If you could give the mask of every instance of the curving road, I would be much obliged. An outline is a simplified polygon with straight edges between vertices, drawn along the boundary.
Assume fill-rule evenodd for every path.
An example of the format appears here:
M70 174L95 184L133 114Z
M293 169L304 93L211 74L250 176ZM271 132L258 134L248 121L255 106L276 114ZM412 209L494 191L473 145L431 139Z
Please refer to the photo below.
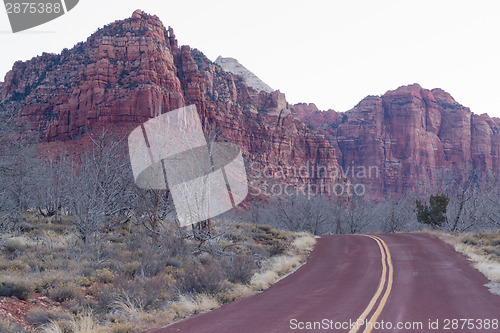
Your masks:
M490 293L484 285L488 282L484 276L473 268L465 257L455 252L452 247L432 236L420 234L393 234L389 235L347 235L321 236L307 263L294 273L260 294L228 304L216 310L198 315L166 327L148 331L148 333L168 333L173 332L206 333L234 332L241 333L304 332L341 332L350 333L393 332L421 333L428 332L493 332L500 332L500 297Z

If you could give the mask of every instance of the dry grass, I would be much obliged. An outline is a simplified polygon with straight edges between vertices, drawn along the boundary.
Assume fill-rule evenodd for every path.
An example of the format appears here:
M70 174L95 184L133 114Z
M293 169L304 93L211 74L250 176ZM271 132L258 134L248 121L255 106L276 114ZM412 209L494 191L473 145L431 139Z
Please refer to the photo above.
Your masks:
M264 225L218 221L212 225L215 238L200 247L198 242L172 232L153 242L150 233L139 225L129 228L119 227L103 235L99 250L104 259L98 263L90 254L94 246L87 247L73 235L70 223L65 219L49 223L43 219L26 222L29 227L24 231L4 235L0 242L0 294L26 299L34 292L42 294L61 303L63 315L55 317L49 313L32 313L28 322L35 325L40 332L51 333L84 333L89 332L132 333L141 332L154 327L160 327L195 314L217 308L222 304L253 295L265 289L303 263L314 246L315 240L311 234L284 231Z
M42 333L65 333L68 329L73 333L105 333L109 332L108 328L101 326L94 317L91 313L83 313L78 316L74 317L69 321L69 326L67 323L58 321L52 321L48 324L42 327L41 330Z
M282 276L298 266L301 262L301 257L297 255L281 255L283 256L272 257L267 263L268 269L269 269L277 273L278 276Z
M256 290L264 290L274 283L281 277L292 272L299 267L303 263L304 263L316 243L316 240L312 234L303 232L298 234L292 243L292 247L288 250L286 254L273 257L270 258L262 264L262 268L259 272L255 273L250 282L251 287Z
M73 330L73 333L101 333L99 332L105 333L105 329L99 325L91 314L84 314L72 320L71 326Z
M215 309L221 306L220 305L216 298L210 295L204 294L198 294L195 296L185 295L181 295L177 301L171 303L171 309L175 314L177 318L184 318L191 315Z
M274 271L270 270L267 271L259 272L255 274L252 278L250 283L252 287L256 290L263 290L267 288L274 283L274 282L279 276Z
M250 285L256 290L263 290L267 288L278 280L278 278L290 272L295 268L299 267L301 263L302 257L298 255L281 255L270 259L264 263L263 268L260 272L255 273L250 282Z
M454 247L456 251L464 255L473 263L474 267L482 273L487 279L491 281L487 286L492 292L500 294L500 234L498 231L493 233L481 232L474 234L452 234L439 231L433 231L425 230L425 232L436 236ZM491 251L492 247L494 251Z
M124 333L141 332L152 327L159 327L164 326L172 322L176 315L169 309L153 311L147 311L133 301L128 297L113 303L113 307L116 321L110 328L111 332L116 333Z
M112 306L114 310L116 315L130 321L140 321L147 317L147 314L142 307L139 306L128 297L123 298L125 299L115 301Z
M309 254L313 249L316 243L316 240L312 234L304 232L302 232L297 234L297 236L293 242L292 241L292 246L293 246L298 250L305 253Z
M247 297L252 295L256 293L255 292L249 285L238 284L236 284L232 286L231 291L232 300L235 300Z
M54 321L46 325L45 325L41 328L41 332L44 333L64 333L63 328L61 328L60 324Z

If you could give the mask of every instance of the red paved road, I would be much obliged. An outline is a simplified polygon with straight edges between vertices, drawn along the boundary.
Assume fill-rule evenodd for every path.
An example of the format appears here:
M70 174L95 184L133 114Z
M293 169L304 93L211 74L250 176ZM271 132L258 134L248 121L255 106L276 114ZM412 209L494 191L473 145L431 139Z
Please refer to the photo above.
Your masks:
M384 321L385 329L373 329L371 332L500 332L500 329L479 328L479 319L500 319L500 296L492 295L483 285L488 281L448 245L431 236L416 234L379 235L384 242L364 236L323 236L318 242L307 263L293 274L277 283L263 293L231 303L211 312L198 315L170 326L149 331L153 333L187 332L192 333L213 332L262 333L281 332L370 332L367 327L335 329L335 325L356 321L366 309L366 320L372 319L380 325ZM320 322L324 319L333 329L294 329L294 322ZM470 325L471 329L455 329L450 321L450 330L444 330L445 319L474 319L465 323ZM415 327L400 331L395 327L388 329L388 322L395 326L399 322L407 322ZM439 328L435 330L428 328L429 321L439 320ZM422 322L422 328L418 327L418 322ZM458 322L459 327L465 322Z

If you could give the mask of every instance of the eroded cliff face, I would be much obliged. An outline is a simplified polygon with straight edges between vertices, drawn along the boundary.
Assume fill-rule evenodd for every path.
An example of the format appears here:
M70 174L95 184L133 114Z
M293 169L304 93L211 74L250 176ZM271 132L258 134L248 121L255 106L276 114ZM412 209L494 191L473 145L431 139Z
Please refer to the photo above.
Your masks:
M372 174L361 174L356 181L367 184L372 198L399 198L406 193L423 193L437 189L442 183L444 172L462 173L464 169L473 167L485 174L492 172L500 174L500 118L491 118L486 114L478 116L474 114L467 108L459 104L447 93L440 89L427 90L416 84L389 91L382 96L368 96L350 111L339 113L331 110L323 112L304 104L293 107L297 110L297 115L309 125L319 129L331 142L336 149L339 163L344 170L355 168L372 168Z
M187 105L196 104L204 125L214 124L223 139L241 145L249 167L259 170L292 170L311 164L333 170L338 167L334 149L324 137L307 128L305 124L291 113L291 107L281 92L258 92L247 86L244 78L227 72L209 60L199 51L186 46L179 47L172 28L165 28L158 18L138 10L134 12L131 18L109 24L70 50L66 49L60 54L44 54L25 62L18 61L6 76L1 91L1 100L12 109L18 109L18 122L28 124L28 129L40 136L42 140L53 142L77 138L87 131L100 126L130 129L162 113ZM338 180L323 175L303 173L266 172L267 176L258 178L260 188L274 181L296 184L328 184Z

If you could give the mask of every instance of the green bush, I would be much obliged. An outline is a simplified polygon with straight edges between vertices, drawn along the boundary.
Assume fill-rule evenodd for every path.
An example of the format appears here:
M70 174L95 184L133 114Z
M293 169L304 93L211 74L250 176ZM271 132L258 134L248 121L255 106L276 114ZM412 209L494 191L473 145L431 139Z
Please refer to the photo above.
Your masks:
M416 214L418 222L429 225L433 227L439 227L443 225L447 222L446 211L447 213L447 208L450 198L445 194L438 194L436 195L431 195L429 199L429 205L421 202L420 200L416 200Z

